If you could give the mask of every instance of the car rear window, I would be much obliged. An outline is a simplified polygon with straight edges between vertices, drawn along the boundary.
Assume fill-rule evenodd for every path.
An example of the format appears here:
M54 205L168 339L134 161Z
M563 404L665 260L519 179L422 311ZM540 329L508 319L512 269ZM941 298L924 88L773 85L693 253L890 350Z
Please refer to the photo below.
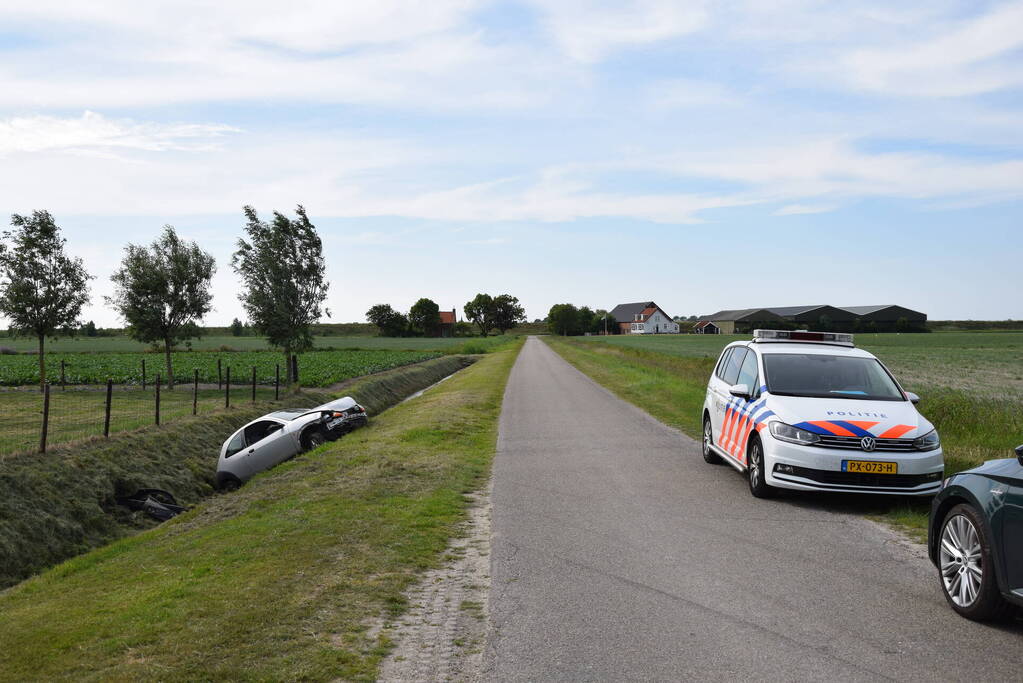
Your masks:
M765 379L768 389L772 394L813 397L870 400L901 401L905 399L892 378L876 359L870 358L813 354L772 354L764 354Z

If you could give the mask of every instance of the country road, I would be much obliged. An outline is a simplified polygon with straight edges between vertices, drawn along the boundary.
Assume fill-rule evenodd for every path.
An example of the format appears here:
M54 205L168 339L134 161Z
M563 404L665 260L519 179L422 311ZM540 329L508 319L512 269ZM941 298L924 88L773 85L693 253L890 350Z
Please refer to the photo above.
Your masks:
M521 352L506 389L493 477L491 622L482 678L495 681L588 680L1011 680L1019 678L1023 656L1023 625L987 626L965 621L946 606L923 550L855 513L855 499L792 495L768 502L750 497L744 479L729 466L704 463L697 443L617 398L573 368L537 338L530 338Z

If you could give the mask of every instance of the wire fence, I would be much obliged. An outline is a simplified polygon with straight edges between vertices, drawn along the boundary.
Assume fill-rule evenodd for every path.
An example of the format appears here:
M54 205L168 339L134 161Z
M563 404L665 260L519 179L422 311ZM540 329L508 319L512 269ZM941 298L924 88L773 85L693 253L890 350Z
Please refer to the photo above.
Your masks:
M0 392L0 456L26 452L45 452L48 447L93 437L103 437L144 426L165 424L186 416L205 414L229 407L280 400L282 394L280 366L272 385L261 384L255 367L242 369L225 366L222 381L216 384L201 384L198 370L193 371L192 381L168 388L158 373L145 385L116 385L110 380L105 385L51 386L13 389Z

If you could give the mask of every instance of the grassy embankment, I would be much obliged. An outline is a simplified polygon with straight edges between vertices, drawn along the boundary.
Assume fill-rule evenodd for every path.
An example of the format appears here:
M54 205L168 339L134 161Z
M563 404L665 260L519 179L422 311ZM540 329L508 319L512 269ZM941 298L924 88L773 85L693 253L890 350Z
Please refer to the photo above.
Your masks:
M380 615L398 615L406 609L403 593L424 569L437 566L466 509L466 494L483 485L494 453L502 394L516 349L490 355L442 385L375 418L370 426L258 476L236 493L218 496L171 522L72 560L0 594L0 680L22 680L30 678L219 680L226 679L293 680L373 679L388 642L367 633L367 626Z
M935 425L941 435L946 457L947 474L978 465L988 459L1011 457L1011 448L1023 439L1023 391L1019 390L1023 364L1023 333L936 333L915 335L858 335L856 343L876 354L898 375L906 388L924 397L918 408ZM578 368L626 400L636 404L665 423L675 426L696 439L700 436L701 410L708 378L722 346L745 336L720 336L716 338L665 335L656 337L627 337L563 339L547 338L554 349ZM862 511L903 527L918 537L925 531L930 502L864 498ZM1004 387L996 399L997 387Z
M9 585L41 569L153 524L150 520L116 506L115 496L131 494L139 488L161 488L170 491L184 504L193 505L211 493L217 458L222 441L245 422L282 406L313 407L341 394L350 394L366 406L372 416L470 363L469 356L447 356L351 381L337 393L310 391L285 397L280 404L244 404L204 416L183 418L180 422L54 448L45 455L31 453L0 459L0 587Z

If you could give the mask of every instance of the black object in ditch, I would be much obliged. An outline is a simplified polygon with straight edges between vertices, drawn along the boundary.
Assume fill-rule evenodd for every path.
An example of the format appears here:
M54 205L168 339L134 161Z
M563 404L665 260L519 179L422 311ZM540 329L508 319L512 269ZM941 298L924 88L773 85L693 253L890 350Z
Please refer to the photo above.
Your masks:
M134 511L141 511L160 521L165 521L185 511L185 507L178 505L173 495L166 491L158 489L141 489L131 496L114 498L117 503Z

